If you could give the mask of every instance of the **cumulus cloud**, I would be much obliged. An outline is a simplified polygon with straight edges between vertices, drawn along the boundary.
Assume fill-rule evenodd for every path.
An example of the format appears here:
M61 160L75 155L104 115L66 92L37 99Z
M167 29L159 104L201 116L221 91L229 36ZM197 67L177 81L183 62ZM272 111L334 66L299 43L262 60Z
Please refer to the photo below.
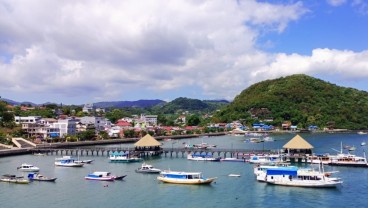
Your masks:
M177 0L173 1L155 0L137 1L133 0L119 1L22 1L0 0L0 73L0 90L7 95L27 95L33 101L51 101L55 100L77 102L107 100L152 99L161 93L175 92L178 97L187 94L186 88L197 89L193 95L205 98L224 98L231 99L252 83L266 79L296 73L315 73L327 71L333 67L338 67L338 73L345 73L344 65L366 71L367 52L356 53L349 51L339 51L327 49L316 49L311 56L303 56L296 54L269 54L257 48L256 41L260 33L271 32L282 33L291 21L296 21L308 12L301 2L282 4L276 4L246 0L233 1L191 0ZM136 94L134 98L124 96ZM324 57L322 61L315 60Z

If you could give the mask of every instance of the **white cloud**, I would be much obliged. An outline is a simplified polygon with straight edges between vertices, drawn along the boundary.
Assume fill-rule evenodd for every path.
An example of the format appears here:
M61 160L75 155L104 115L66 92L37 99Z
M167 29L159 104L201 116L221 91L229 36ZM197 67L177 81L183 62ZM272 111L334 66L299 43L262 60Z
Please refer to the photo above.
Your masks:
M327 3L332 6L336 6L334 7L340 6L346 3L348 1L346 0L327 0Z
M343 66L353 67L366 72L366 52L358 53L325 49L316 49L310 57L296 54L269 54L257 49L256 41L260 33L272 31L282 32L291 21L296 21L308 11L300 2L285 4L262 3L250 0L237 1L203 0L182 0L168 1L164 0L88 1L22 1L0 0L0 62L0 84L0 90L7 95L27 95L30 99L46 101L65 100L82 102L100 100L129 100L128 95L134 94L141 99L152 98L158 94L178 90L177 97L188 94L185 90L189 86L199 89L194 94L199 97L232 99L237 94L251 84L264 79L297 73L316 74L338 66L338 73L345 73Z

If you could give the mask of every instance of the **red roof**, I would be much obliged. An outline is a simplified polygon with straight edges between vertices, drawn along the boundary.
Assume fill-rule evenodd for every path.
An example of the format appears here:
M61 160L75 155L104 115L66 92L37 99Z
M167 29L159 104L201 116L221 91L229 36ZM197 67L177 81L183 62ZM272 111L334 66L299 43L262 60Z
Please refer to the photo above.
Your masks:
M132 124L126 121L119 120L116 124L118 126L124 127L128 127L132 126Z

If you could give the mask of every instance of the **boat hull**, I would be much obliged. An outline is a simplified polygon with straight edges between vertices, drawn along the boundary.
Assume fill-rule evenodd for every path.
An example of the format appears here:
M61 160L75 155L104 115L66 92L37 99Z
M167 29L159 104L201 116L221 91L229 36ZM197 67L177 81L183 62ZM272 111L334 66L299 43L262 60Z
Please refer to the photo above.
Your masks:
M200 179L177 179L161 177L157 177L158 180L166 183L179 184L193 185L208 184L212 183L217 178Z
M332 182L328 183L324 182L325 183L312 182L306 181L308 182L302 181L291 181L287 182L283 181L284 182L272 181L266 181L268 184L286 186L298 187L315 188L335 188L343 183L341 182Z
M339 166L354 167L368 167L368 164L366 163L337 163L331 162L333 163L328 163L328 165L333 166Z
M100 178L92 177L85 177L86 180L90 180L101 181L114 181L115 179L115 177L98 177Z

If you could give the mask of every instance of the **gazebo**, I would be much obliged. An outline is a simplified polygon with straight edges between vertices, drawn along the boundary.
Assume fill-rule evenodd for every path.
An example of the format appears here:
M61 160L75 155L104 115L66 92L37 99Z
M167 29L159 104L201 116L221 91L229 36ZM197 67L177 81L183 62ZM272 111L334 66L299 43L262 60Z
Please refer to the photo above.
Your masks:
M299 135L297 135L294 137L287 143L283 146L285 153L288 153L289 155L302 154L312 154L312 149L315 148Z
M162 143L159 142L151 136L152 135L147 134L134 144L136 152L137 151L161 151L160 145L161 147Z

